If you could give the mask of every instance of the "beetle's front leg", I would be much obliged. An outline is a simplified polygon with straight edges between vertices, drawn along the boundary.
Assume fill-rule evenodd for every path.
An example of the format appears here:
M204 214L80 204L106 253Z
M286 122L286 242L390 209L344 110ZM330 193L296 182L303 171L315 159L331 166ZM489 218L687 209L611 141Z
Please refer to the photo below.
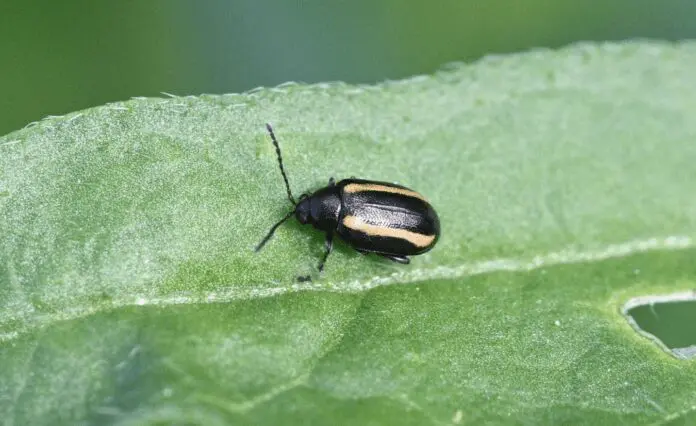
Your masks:
M333 244L333 233L329 231L326 235L325 244L325 252L320 263L319 264L318 269L320 273L321 273L324 267L324 265L328 257L332 250Z
M319 274L323 271L324 265L328 257L332 250L333 246L333 233L327 233L325 241L325 251L319 264L318 267ZM312 280L311 274L305 276L301 276L297 277L297 282L311 282Z
M335 181L334 177L330 177L328 184L329 187L331 187L335 186Z

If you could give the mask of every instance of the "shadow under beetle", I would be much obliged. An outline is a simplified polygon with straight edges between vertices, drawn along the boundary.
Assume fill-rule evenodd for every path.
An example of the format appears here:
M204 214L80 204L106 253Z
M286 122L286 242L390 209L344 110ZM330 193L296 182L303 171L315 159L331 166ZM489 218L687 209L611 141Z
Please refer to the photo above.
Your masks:
M352 178L342 180L337 183L331 177L327 186L311 194L303 193L297 202L291 192L287 176L284 168L279 145L270 124L265 124L275 147L280 169L286 188L288 198L295 208L274 225L255 249L257 253L268 241L280 225L294 215L301 224L310 224L326 234L324 254L318 266L319 273L323 270L325 262L332 250L334 233L338 234L345 242L362 254L374 253L401 264L409 264L408 256L422 254L433 248L439 238L440 230L439 218L433 208L422 195L408 188L390 183ZM310 277L299 277L299 281L308 281Z

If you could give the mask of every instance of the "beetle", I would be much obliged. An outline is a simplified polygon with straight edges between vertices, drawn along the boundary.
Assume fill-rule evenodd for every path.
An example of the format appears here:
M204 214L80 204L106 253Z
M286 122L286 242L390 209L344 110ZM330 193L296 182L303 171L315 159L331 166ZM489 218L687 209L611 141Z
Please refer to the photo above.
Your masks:
M269 241L278 227L294 215L301 224L310 224L315 228L325 233L325 250L318 267L319 273L323 270L327 259L333 248L333 237L336 233L349 245L362 254L374 253L397 263L406 264L410 263L409 256L425 253L434 247L440 236L440 225L438 216L431 204L420 194L406 187L390 183L370 180L352 178L341 180L337 184L332 176L327 186L312 193L303 193L297 202L292 194L283 163L279 145L271 125L265 124L275 148L280 170L286 188L288 200L293 204L294 208L272 227L268 233L255 248L256 253ZM309 280L309 277L299 277L301 281Z

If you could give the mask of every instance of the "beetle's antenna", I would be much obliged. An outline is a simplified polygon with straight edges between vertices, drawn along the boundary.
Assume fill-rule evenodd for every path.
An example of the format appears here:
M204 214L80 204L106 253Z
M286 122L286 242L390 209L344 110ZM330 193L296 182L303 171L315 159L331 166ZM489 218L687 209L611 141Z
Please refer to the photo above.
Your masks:
M256 252L258 252L268 241L271 238L278 227L292 216L295 212L295 210L292 210L282 219L273 226L268 233L260 243L256 246L255 251Z
M286 187L288 198L293 205L297 205L297 204L291 192L288 180L283 164L280 148L271 126L269 123L266 123L266 127L271 137L276 150L278 160L281 172Z

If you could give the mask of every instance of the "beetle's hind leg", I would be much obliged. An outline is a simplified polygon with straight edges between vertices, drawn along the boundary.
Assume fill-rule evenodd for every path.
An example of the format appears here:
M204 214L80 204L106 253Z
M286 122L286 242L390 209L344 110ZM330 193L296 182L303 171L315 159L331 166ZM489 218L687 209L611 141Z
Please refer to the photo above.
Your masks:
M376 254L397 263L404 264L408 264L410 263L410 259L408 257L404 256L393 255L378 253L374 253ZM372 252L364 250L358 249L355 250L362 255L367 255L371 253L373 253Z
M393 255L383 254L379 254L382 256L388 259L397 263L404 264L408 264L410 263L410 259L408 257L404 256Z

